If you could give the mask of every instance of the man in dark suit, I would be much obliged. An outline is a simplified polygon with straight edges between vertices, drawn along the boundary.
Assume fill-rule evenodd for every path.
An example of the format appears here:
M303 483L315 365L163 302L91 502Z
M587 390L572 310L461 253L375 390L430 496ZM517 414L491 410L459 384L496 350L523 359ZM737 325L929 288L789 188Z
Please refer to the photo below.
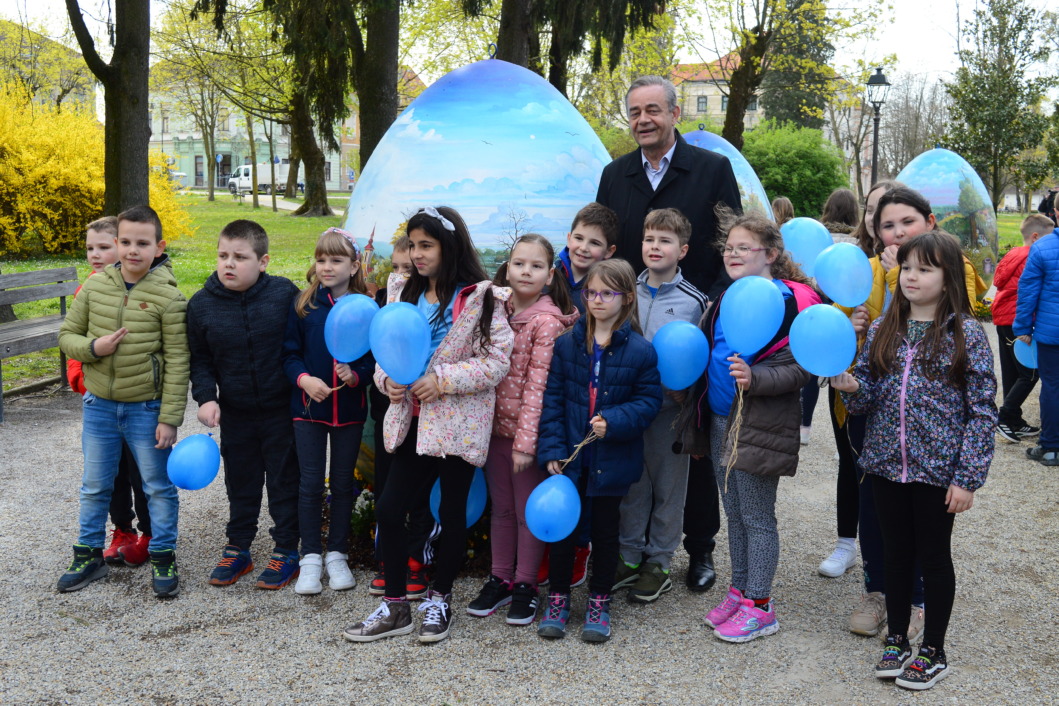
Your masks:
M729 160L725 156L687 144L675 128L681 114L673 84L660 76L644 76L633 82L625 96L631 134L640 148L615 160L603 169L596 201L615 210L621 226L615 256L629 261L638 273L645 269L641 254L644 219L649 211L661 208L677 208L693 224L688 253L680 265L683 277L713 300L730 282L715 244L719 235L715 206L723 204L735 211L741 211L739 188ZM714 539L720 525L718 493L710 458L691 459L684 517L684 546L691 558L686 583L692 591L707 591L716 581L713 559Z

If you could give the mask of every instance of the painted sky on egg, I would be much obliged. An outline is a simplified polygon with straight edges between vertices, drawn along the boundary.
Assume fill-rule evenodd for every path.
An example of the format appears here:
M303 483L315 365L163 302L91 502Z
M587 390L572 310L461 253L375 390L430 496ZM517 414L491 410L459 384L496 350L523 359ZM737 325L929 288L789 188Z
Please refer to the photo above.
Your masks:
M728 158L731 164L739 186L742 209L746 211L755 210L766 215L770 220L774 218L769 197L751 165L741 153L729 142L721 136L701 129L682 134L689 144L718 153Z
M398 118L379 143L350 196L344 225L362 244L375 228L377 252L387 256L394 231L423 205L450 205L462 215L478 248L497 248L513 228L513 214L523 217L519 231L540 233L561 244L578 209L595 199L600 173L611 158L592 129L566 98L541 77L524 68L495 59L479 61L451 72L430 86Z

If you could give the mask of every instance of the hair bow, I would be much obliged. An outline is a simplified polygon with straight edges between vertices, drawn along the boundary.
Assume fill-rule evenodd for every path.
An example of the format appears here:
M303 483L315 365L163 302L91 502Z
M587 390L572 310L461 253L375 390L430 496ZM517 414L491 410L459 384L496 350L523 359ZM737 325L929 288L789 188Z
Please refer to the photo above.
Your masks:
M352 248L354 253L353 257L355 260L358 256L359 251L354 237L348 232L336 227L331 227L323 234L334 233L339 235L346 239Z
M437 209L433 207L425 207L420 210L419 213L423 213L437 219L445 229L451 232L455 232L455 226L450 220L441 215Z

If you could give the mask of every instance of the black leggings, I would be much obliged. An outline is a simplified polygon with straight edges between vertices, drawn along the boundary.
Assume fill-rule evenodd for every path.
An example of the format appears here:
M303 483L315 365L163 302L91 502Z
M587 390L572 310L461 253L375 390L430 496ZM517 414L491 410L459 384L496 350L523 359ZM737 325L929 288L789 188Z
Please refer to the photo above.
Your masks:
M592 545L592 566L588 589L593 593L609 595L612 591L619 558L619 528L621 496L606 496L586 497L583 490L580 494L583 508L577 528L566 539L550 544L550 567L549 572L551 583L550 592L570 594L576 541L585 526L589 526Z
M840 427L834 410L836 395L834 388L829 388L828 399L831 420L839 458L836 493L837 536L841 538L856 538L858 529L860 494L856 464L863 446L866 426L866 416L847 414L845 424Z
M955 596L955 575L951 552L951 537L955 515L947 512L945 501L947 488L918 483L897 483L873 474L870 478L883 536L887 611L890 635L907 635L909 618L908 606L911 602L917 559L923 573L926 610L923 644L942 650Z
M376 516L379 528L379 548L382 556L387 598L403 598L406 594L406 570L408 555L408 541L405 521L408 514L416 505L424 490L428 493L435 479L440 478L441 485L440 522L442 528L438 544L433 590L443 594L449 593L466 554L466 504L475 469L469 462L452 455L443 458L417 455L416 448L418 419L414 419L406 439L394 452L386 484L376 504Z

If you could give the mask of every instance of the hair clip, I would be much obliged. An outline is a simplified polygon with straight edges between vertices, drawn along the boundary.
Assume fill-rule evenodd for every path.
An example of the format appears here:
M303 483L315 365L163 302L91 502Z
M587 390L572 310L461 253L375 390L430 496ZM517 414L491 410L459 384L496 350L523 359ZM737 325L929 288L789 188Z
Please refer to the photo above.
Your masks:
M439 212L436 208L430 206L420 209L419 213L424 213L429 216L436 218L447 231L451 232L455 232L455 227L453 223L442 215Z
M346 239L352 248L354 253L353 257L357 260L359 251L354 237L348 232L336 227L331 227L323 234L334 233L339 235Z

